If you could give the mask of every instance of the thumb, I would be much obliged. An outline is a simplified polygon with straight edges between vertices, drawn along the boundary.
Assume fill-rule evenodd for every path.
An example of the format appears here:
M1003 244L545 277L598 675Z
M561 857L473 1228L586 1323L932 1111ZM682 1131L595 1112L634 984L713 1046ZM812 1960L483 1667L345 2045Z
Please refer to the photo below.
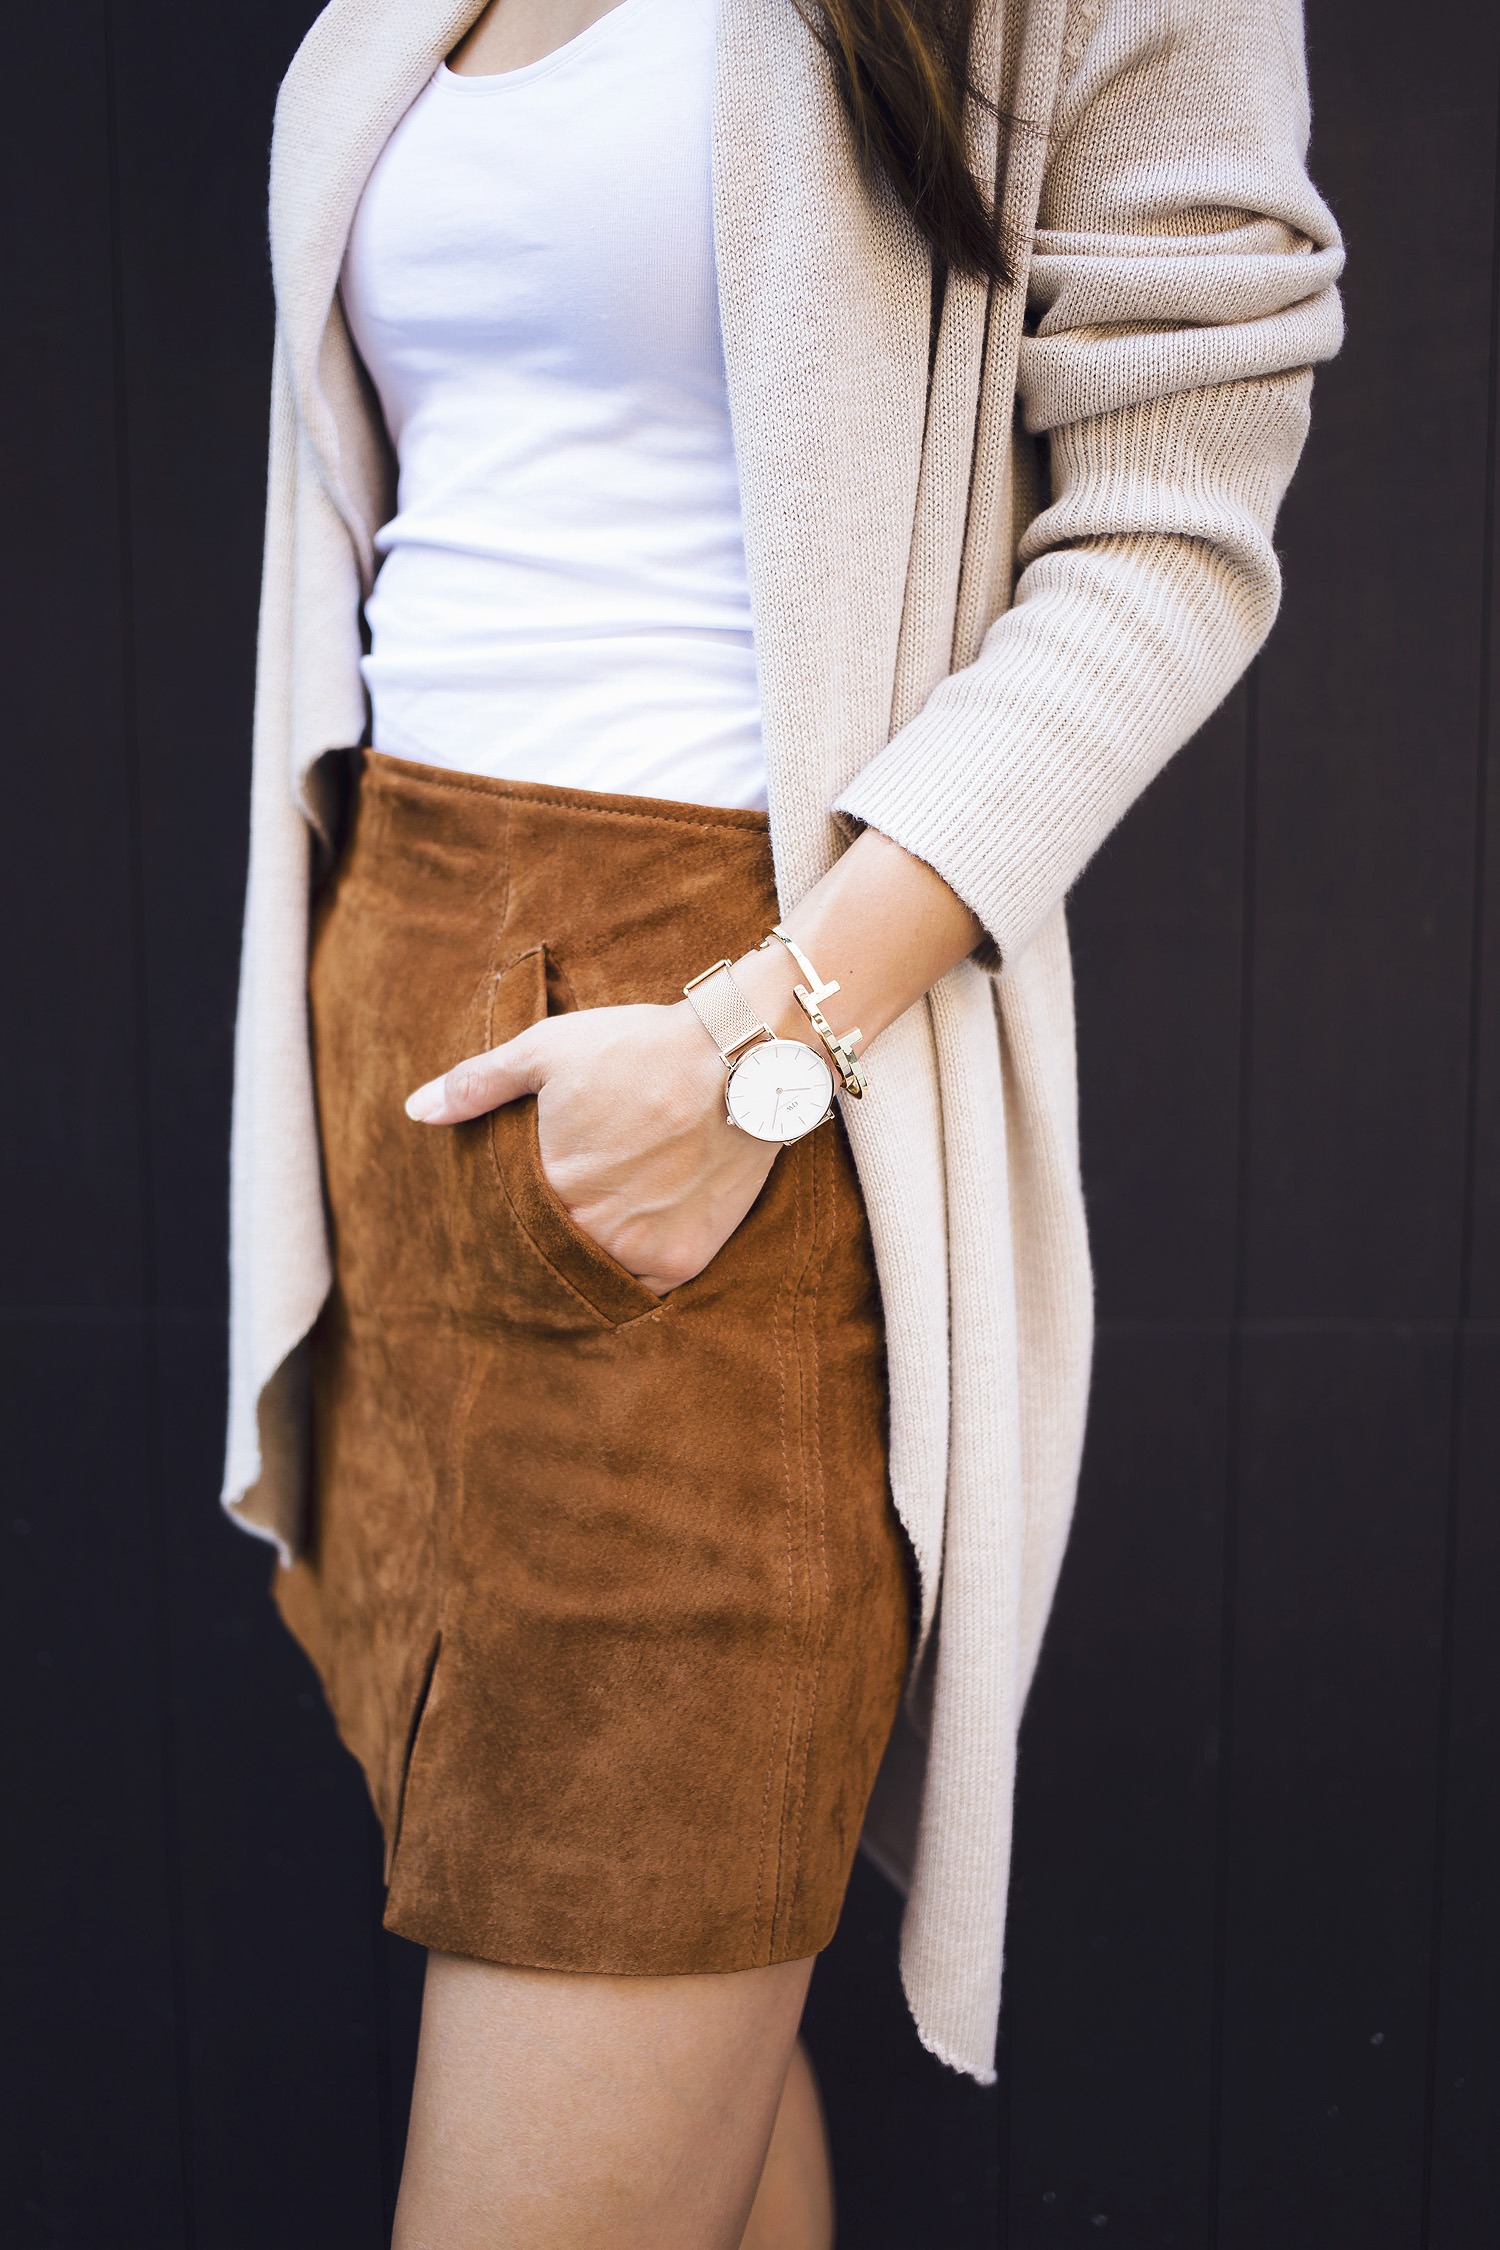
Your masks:
M406 1115L423 1124L453 1124L475 1118L522 1096L538 1092L542 1077L539 1045L530 1031L488 1052L458 1062L442 1076L422 1085L406 1099Z

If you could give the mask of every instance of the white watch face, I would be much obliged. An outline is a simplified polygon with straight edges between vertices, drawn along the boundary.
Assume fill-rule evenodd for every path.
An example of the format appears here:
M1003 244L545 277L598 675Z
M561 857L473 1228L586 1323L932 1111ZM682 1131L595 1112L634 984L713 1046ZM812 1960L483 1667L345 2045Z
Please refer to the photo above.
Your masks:
M784 1143L795 1140L818 1125L829 1111L834 1091L830 1067L812 1048L798 1041L778 1039L751 1047L734 1065L727 1082L726 1098L730 1116L741 1129L762 1141Z

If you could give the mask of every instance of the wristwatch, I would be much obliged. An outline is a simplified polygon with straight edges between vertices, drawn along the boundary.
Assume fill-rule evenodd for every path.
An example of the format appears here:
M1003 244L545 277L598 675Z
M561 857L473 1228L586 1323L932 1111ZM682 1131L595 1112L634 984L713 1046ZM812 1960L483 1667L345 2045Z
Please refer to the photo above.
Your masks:
M758 1016L735 979L727 959L718 962L682 988L685 996L718 1050L727 1070L725 1095L728 1118L740 1129L762 1142L787 1145L809 1133L833 1113L833 1075L825 1059L802 1041L779 1038Z

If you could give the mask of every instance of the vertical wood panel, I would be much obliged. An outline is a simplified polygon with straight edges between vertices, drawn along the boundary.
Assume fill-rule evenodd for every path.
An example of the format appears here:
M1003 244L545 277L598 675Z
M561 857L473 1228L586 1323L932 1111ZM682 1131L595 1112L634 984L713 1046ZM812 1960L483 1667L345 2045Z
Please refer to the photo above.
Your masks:
M1489 352L1489 476L1487 537L1481 562L1484 626L1479 787L1476 792L1477 856L1483 901L1475 951L1476 986L1472 996L1475 1038L1474 1131L1468 1313L1477 1318L1500 1320L1500 100L1497 96L1494 163Z
M188 2238L180 1965L174 1922L171 1743L166 1727L138 1098L137 828L128 748L107 49L101 9L87 6L70 24L64 101L36 98L58 83L56 28L35 11L8 27L7 61L18 89L0 149L7 330L6 412L0 434L0 591L9 751L0 934L8 967L1 1155L8 1197L3 1348L6 1466L4 1608L7 1858L4 2157L6 2238L19 2244L174 2250Z
M7 770L0 931L9 976L3 1058L8 1097L0 1107L0 1161L6 1178L29 1186L8 1206L4 1292L10 1304L124 1308L137 1302L141 1285L135 1052L135 964L130 785L125 756L107 86L102 26L97 7L79 15L65 104L18 100L0 142L0 206L6 282L6 411L0 429L0 618L4 619ZM36 13L12 27L7 55L18 85L44 85L56 78L55 34Z
M268 0L253 8L203 11L180 0L115 0L114 32L133 609L133 672L140 778L145 960L151 1034L151 1163L158 1190L156 1256L163 1302L207 1310L224 1302L226 1235L221 1219L233 1018L245 866L254 647L264 501L272 311L264 205L275 89L315 9L314 0ZM204 99L206 87L233 88L232 100Z
M1415 37L1410 11L1393 0L1354 10L1343 0L1312 0L1318 174L1351 238L1346 356L1318 375L1313 443L1283 519L1289 606L1263 662L1250 1304L1254 1312L1453 1317L1461 1258L1475 751L1478 717L1496 75L1500 62L1500 13L1467 0L1438 0Z
M1497 113L1490 279L1488 522L1481 577L1484 635L1475 844L1479 912L1475 932L1471 1018L1473 1029L1468 1257L1462 1311L1474 1324L1463 1337L1449 1570L1442 1819L1438 1845L1429 2095L1430 2193L1424 2250L1489 2250L1500 2206L1500 1956L1495 1904L1500 1892L1500 1638L1500 1220L1500 671L1500 133Z
M1022 1745L1006 2020L1011 2062L1010 2240L1025 2250L1098 2243L1190 2246L1206 2241L1210 2198L1219 1624L1229 1338L1218 1330L1107 1329L1102 1333L1076 1539L1067 1564Z
M1291 1325L1250 1334L1242 1344L1235 1680L1229 1759L1232 1787L1223 2046L1219 2250L1412 2250L1421 2237L1430 1927L1452 1352L1447 1330L1323 1330Z
M1452 1613L1451 1716L1441 1855L1442 1899L1438 1928L1437 2018L1433 2040L1431 2199L1425 2250L1492 2250L1500 2208L1500 2038L1496 2031L1500 1992L1500 1789L1500 1633L1500 1358L1500 1330L1493 1326L1468 1338L1464 1371Z
M3 1790L7 1844L0 2047L6 2091L0 2119L0 2235L18 2250L184 2250L189 2241L184 2191L185 2118L180 2101L178 1992L174 1956L158 1614L141 1534L151 1507L145 1349L138 1318L65 1315L0 1320L7 1467L0 1578L0 1662L6 1718Z

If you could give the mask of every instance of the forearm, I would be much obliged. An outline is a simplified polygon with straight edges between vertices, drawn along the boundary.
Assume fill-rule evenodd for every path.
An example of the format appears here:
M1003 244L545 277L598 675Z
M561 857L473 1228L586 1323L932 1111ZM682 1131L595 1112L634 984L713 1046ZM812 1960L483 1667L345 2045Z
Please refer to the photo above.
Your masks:
M866 829L823 879L783 919L783 926L812 961L822 979L839 983L839 994L823 1005L835 1033L860 1028L863 1049L981 941L981 922L931 868L876 830ZM808 1020L792 996L801 974L787 948L775 943L734 963L734 975L751 1002L779 1035L808 1040Z

